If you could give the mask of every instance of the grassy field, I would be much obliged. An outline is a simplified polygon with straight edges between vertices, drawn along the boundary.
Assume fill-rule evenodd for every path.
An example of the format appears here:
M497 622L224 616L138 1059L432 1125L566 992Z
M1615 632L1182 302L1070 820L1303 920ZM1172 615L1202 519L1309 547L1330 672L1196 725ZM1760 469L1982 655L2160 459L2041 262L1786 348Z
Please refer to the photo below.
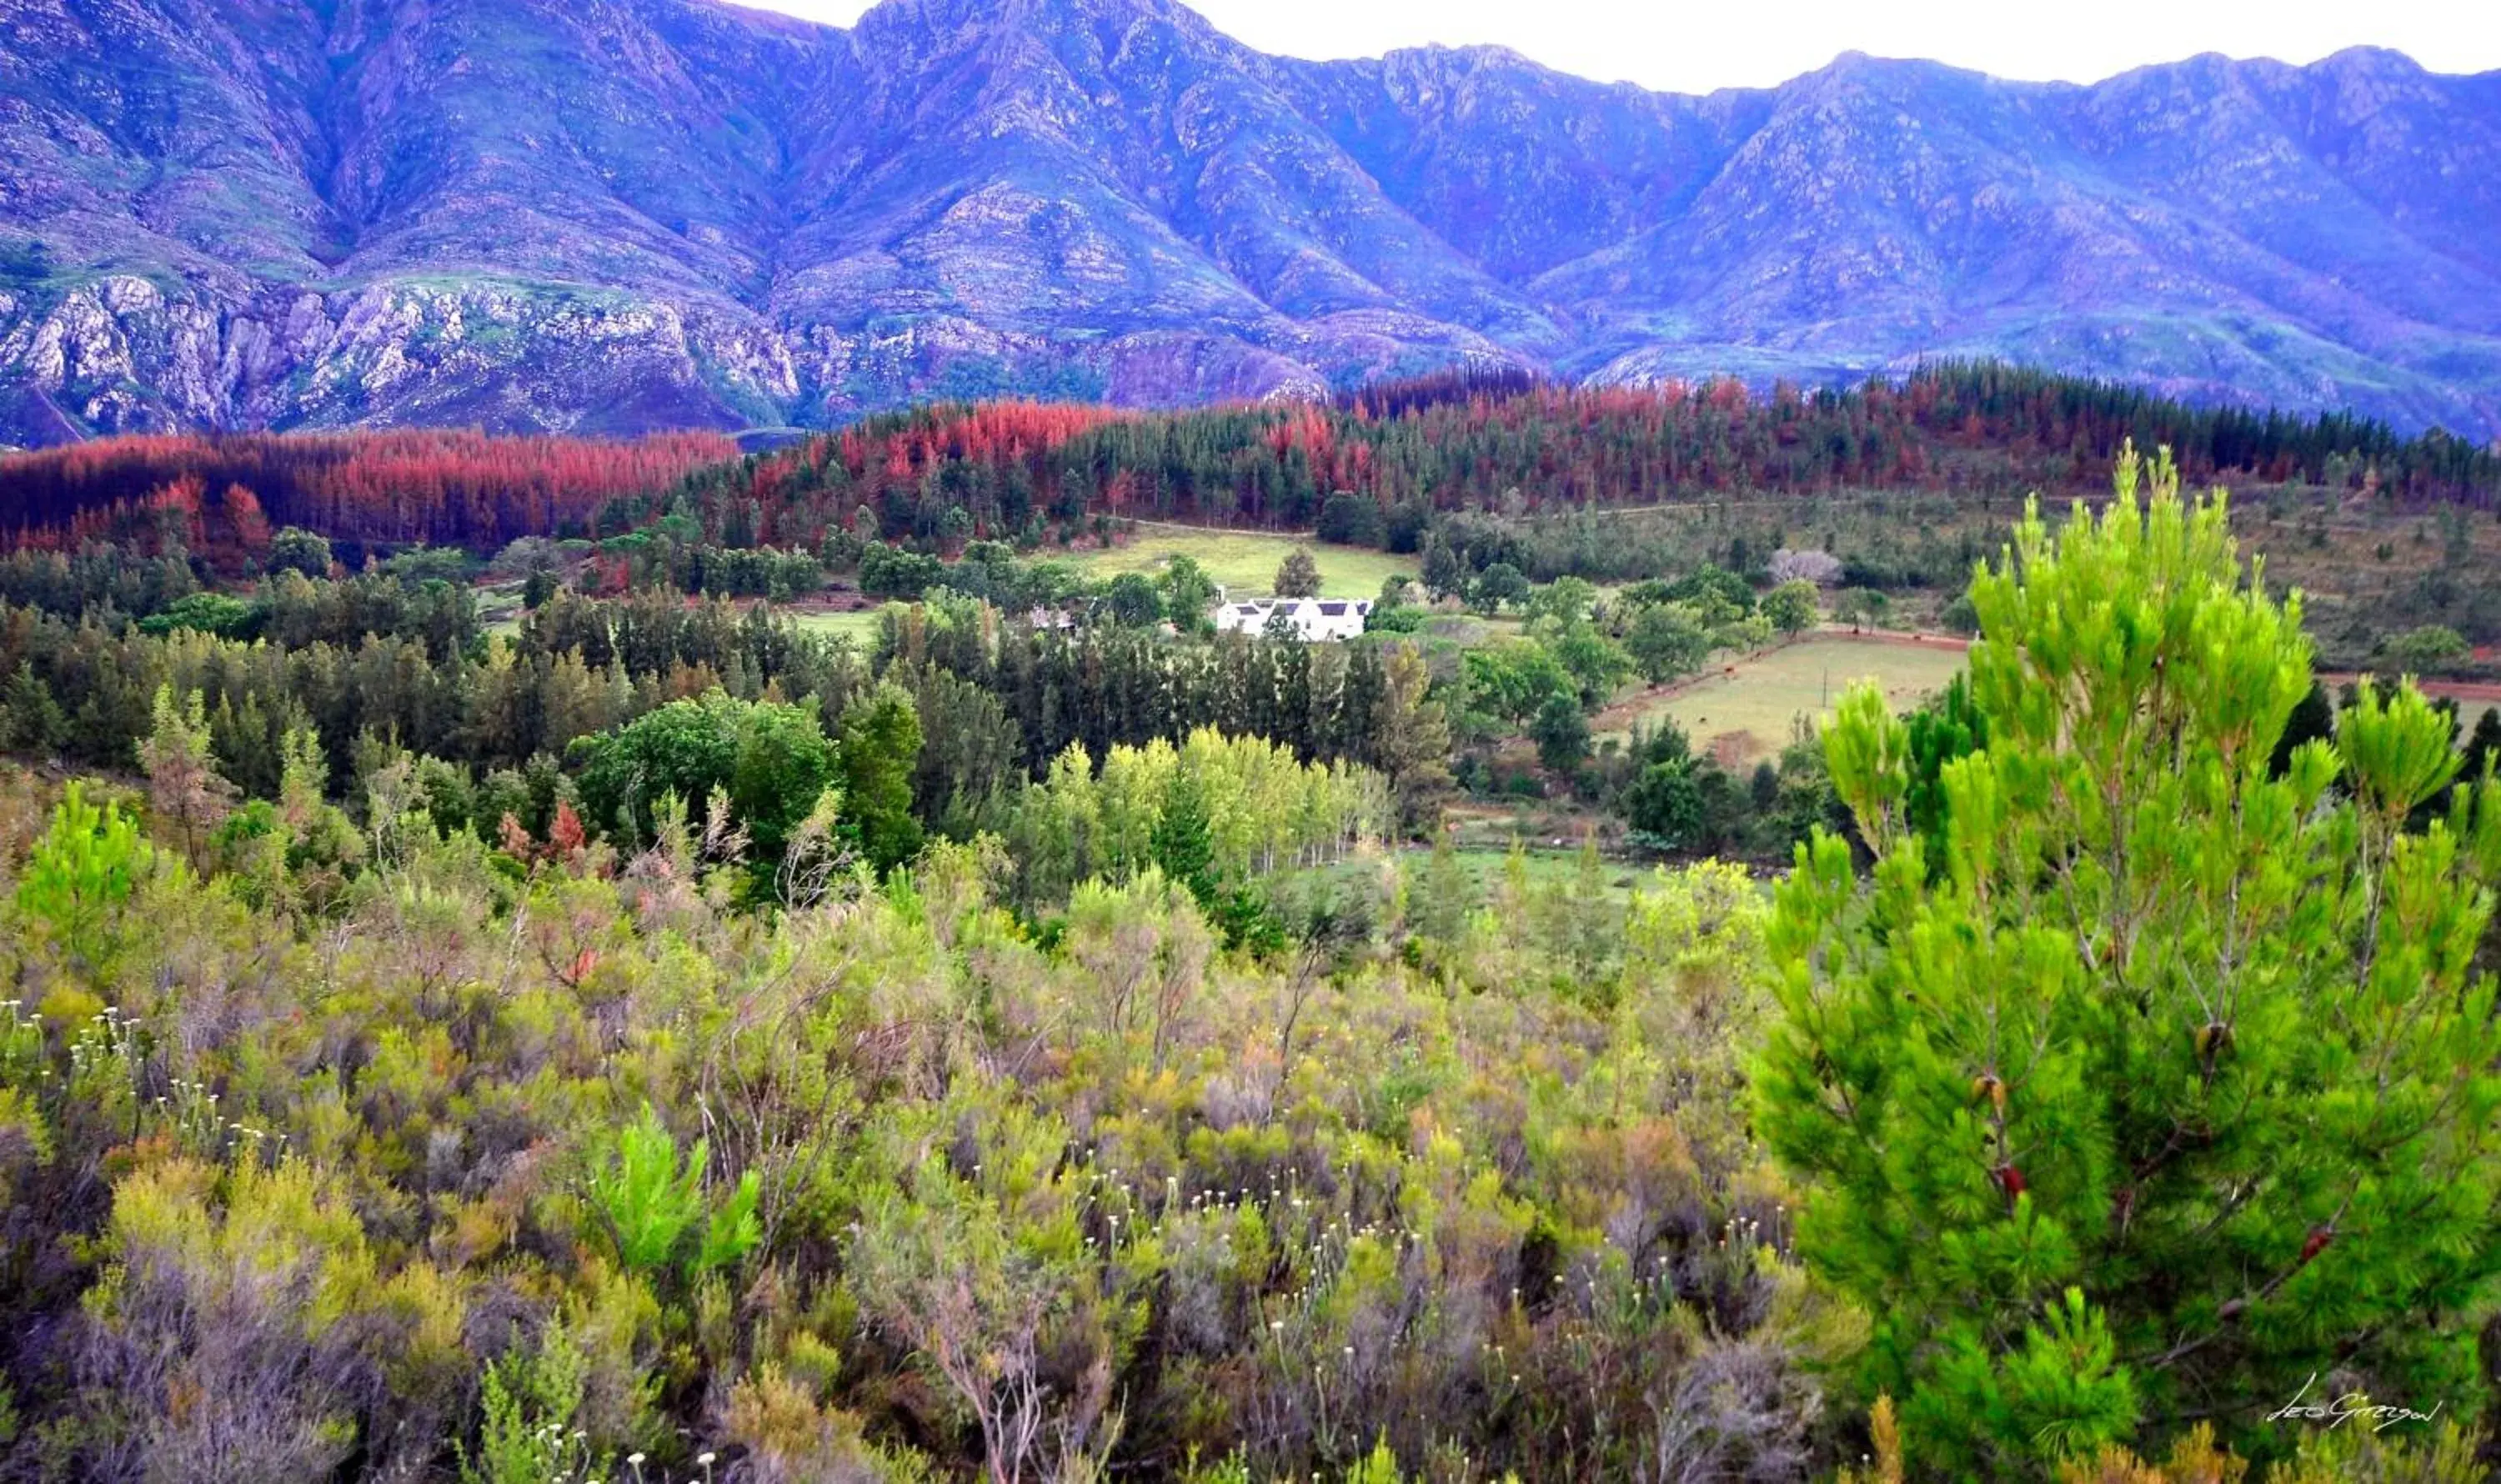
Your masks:
M1579 852L1575 849L1556 849L1542 841L1521 853L1525 878L1532 890L1559 883L1569 885L1579 882ZM1475 878L1482 895L1489 899L1504 877L1510 855L1508 848L1461 847L1452 853ZM1625 895L1648 879L1652 867L1610 859L1601 861L1600 890L1611 895ZM1430 854L1429 849L1412 848L1402 854L1402 862L1411 873L1421 869Z
M1579 857L1576 849L1553 849L1541 839L1522 852L1525 880L1531 891L1578 885ZM1509 848L1465 844L1454 849L1453 856L1474 881L1479 904L1490 902L1504 878L1510 854ZM1602 860L1599 892L1615 901L1626 900L1636 888L1647 884L1655 866L1612 858ZM1421 846L1403 846L1393 851L1397 867L1411 888L1429 860L1431 850ZM1316 874L1325 879L1351 879L1380 869L1378 859L1362 859L1317 868Z
M1691 682L1664 697L1643 698L1609 709L1598 725L1601 734L1624 735L1634 720L1673 719L1698 749L1711 748L1727 766L1745 766L1775 756L1790 737L1795 717L1826 714L1849 685L1867 679L1878 681L1895 709L1905 709L1948 683L1963 666L1963 655L1954 651L1829 635L1806 640L1735 664L1733 676L1713 675Z
M1317 565L1324 596L1365 599L1377 596L1384 580L1393 575L1413 576L1418 571L1413 558L1367 549L1333 546L1285 535L1154 525L1142 527L1125 542L1108 550L1080 551L1061 557L1098 581L1126 572L1156 573L1176 555L1188 555L1232 595L1268 594L1281 562L1297 546L1309 547Z
M1578 850L1555 850L1541 841L1521 853L1525 883L1532 892L1578 885L1580 865ZM1504 879L1510 856L1508 848L1461 847L1452 851L1456 860L1475 881L1479 903L1491 903ZM1601 894L1618 903L1628 898L1635 889L1647 884L1654 867L1615 859L1601 860L1599 886ZM1399 851L1400 867L1411 888L1427 863L1431 851L1421 847L1410 847Z
M804 631L828 636L849 636L856 647L866 651L875 641L880 611L877 607L853 612L783 606L776 609L776 614ZM480 588L482 627L486 634L514 638L519 634L522 613L517 596L518 585L512 585L513 593L499 597L492 589Z
M857 648L866 650L875 642L881 611L878 607L855 611L797 610L784 608L776 610L801 630L829 637L850 637Z

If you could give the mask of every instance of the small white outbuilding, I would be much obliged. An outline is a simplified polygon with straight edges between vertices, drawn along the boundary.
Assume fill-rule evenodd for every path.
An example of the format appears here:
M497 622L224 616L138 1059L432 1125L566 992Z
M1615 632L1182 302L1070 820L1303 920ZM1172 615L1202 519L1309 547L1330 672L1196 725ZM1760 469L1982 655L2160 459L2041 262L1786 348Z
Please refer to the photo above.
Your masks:
M1363 633L1373 604L1372 600L1262 598L1226 600L1218 604L1215 616L1217 631L1244 631L1255 636L1267 634L1272 620L1281 614L1296 637L1305 642L1345 640Z

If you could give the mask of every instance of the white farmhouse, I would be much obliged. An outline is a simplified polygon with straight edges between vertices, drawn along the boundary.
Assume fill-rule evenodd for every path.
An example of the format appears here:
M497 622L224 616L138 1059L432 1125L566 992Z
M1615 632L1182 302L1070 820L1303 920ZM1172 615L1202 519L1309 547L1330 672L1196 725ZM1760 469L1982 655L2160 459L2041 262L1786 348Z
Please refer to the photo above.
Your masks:
M1267 634L1272 619L1281 615L1297 638L1305 642L1345 640L1363 633L1373 604L1372 600L1262 598L1222 601L1214 614L1218 631L1244 631L1255 636Z

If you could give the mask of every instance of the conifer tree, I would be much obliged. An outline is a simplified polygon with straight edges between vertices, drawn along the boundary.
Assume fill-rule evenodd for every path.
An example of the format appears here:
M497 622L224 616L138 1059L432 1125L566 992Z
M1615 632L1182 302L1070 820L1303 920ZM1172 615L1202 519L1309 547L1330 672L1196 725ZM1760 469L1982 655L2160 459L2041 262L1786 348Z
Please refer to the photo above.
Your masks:
M68 738L71 724L50 689L29 663L22 660L5 687L0 687L0 745L14 750L41 754L56 749Z
M1478 888L1464 863L1458 860L1448 829L1436 829L1432 847L1409 890L1407 917L1415 931L1445 946L1457 943L1477 903Z
M1451 731L1440 702L1429 699L1430 665L1413 643L1399 643L1386 649L1378 691L1367 719L1371 731L1369 761L1385 775L1396 802L1401 827L1412 832L1420 828L1438 813L1438 798L1452 783L1447 760Z
M2241 566L2219 495L2184 504L2167 454L2152 463L2150 506L2131 452L2104 516L2078 515L2054 541L2033 511L2005 560L1978 575L1971 693L1984 745L1940 766L1942 859L1911 816L1912 738L1870 687L1851 693L1826 736L1832 774L1878 860L1863 882L1843 840L1819 831L1779 894L1773 939L1784 1013L1754 1075L1758 1130L1803 1186L1796 1247L1816 1272L1864 1303L1874 1322L1860 1381L1896 1400L1918 1477L2033 1476L2143 1428L2150 1442L2210 1415L2246 1454L2281 1452L2286 1435L2260 1419L2316 1374L2383 1399L2466 1398L2477 1370L2468 1314L2498 1273L2494 987L2469 968L2501 858L2501 788L2481 782L2415 834L2405 822L2457 768L2449 723L2411 688L2363 693L2329 741L2305 742L2279 778L2268 763L2312 676L2298 594L2280 604Z
M1421 580L1429 595L1436 600L1462 593L1469 578L1463 559L1437 533L1426 539L1422 550Z
M1986 723L1972 703L1968 676L1956 674L1941 693L1907 719L1908 781L1903 802L1906 826L1922 834L1926 858L1933 867L1946 860L1945 807L1942 780L1947 763L1979 750L1986 741Z
M1214 901L1217 887L1211 818L1205 789L1194 773L1184 768L1173 774L1155 818L1150 844L1154 863L1169 881L1185 889L1203 907Z
M2487 707L2482 711L2464 746L2462 764L2458 775L2461 782L2470 784L2479 780L2487 767L2501 766L2501 709Z
M2290 714L2270 762L2271 770L2280 776L2288 769L2293 751L2304 743L2315 739L2332 742L2334 734L2335 706L2324 686L2315 679L2309 689Z
M887 680L845 713L839 756L846 812L862 853L882 871L917 856L922 843L922 826L912 811L912 783L923 743L921 723L909 691Z
M82 781L71 781L45 835L38 840L15 886L15 903L21 920L57 947L74 972L104 978L121 949L123 909L153 863L153 853L140 836L135 823L117 803L100 806L87 800Z

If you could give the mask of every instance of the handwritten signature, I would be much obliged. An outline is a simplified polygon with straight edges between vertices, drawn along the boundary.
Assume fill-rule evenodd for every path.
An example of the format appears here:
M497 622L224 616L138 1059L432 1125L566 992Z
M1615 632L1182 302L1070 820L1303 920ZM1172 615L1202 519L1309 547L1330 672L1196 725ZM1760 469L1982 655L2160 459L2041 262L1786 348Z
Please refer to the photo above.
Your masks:
M2371 1423L2375 1433L2405 1422L2428 1423L2438 1416L2444 1403L2436 1403L2428 1413L2403 1406L2373 1403L2363 1393L2351 1393L2336 1399L2308 1403L2304 1401L2318 1377L2315 1371L2292 1400L2267 1416L2269 1422L2290 1421L2326 1422L2331 1432L2355 1418Z

